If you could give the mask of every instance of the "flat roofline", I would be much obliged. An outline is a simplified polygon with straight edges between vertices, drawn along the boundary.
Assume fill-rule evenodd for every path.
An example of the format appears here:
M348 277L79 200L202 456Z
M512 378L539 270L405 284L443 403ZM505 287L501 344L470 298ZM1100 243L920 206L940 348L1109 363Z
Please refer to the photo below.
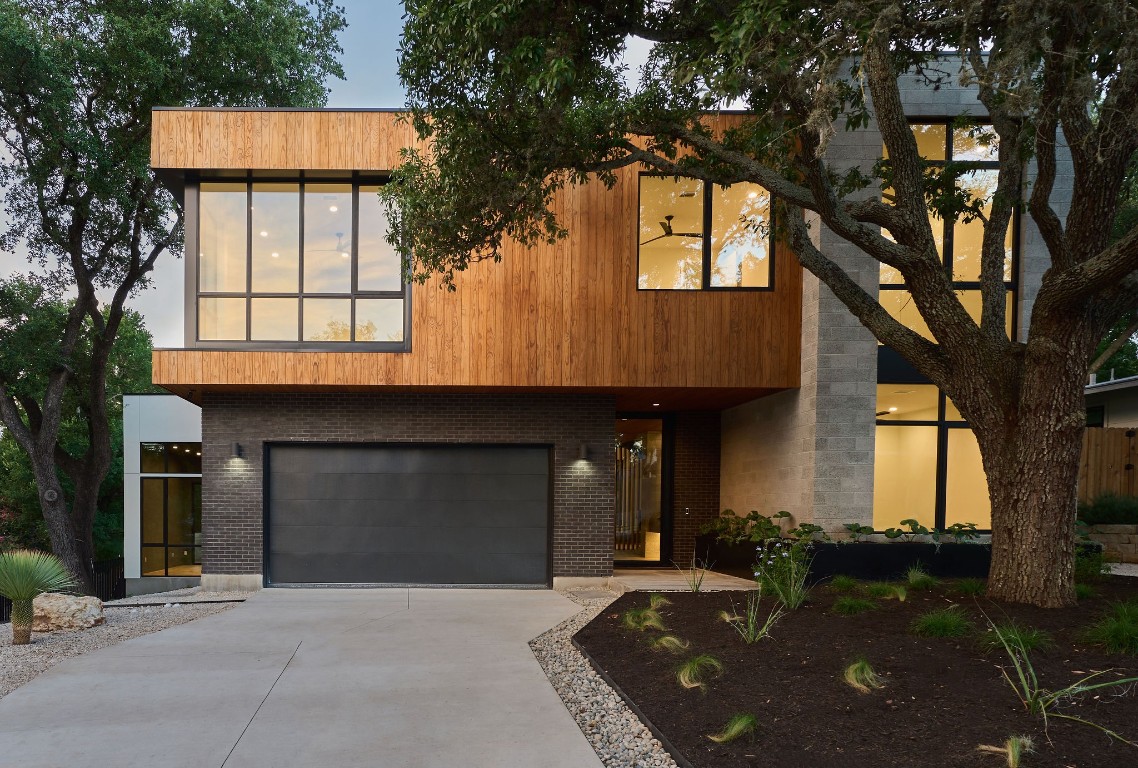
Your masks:
M1087 385L1085 388L1085 393L1090 394L1118 389L1124 389L1138 386L1138 376L1131 376Z
M247 107L155 106L151 111L208 112L281 112L285 113L294 112L328 113L339 112L391 113L408 113L412 110L407 107L262 107ZM719 110L707 110L702 114L713 115L751 115L756 114L753 110L735 109L723 109Z

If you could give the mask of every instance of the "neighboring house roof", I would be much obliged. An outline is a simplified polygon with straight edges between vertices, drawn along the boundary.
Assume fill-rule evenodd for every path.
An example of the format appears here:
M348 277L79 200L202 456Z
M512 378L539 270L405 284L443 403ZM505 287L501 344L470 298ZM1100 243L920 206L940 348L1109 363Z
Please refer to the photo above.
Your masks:
M1138 387L1138 376L1127 377L1089 384L1085 389L1085 394L1093 394L1102 393Z

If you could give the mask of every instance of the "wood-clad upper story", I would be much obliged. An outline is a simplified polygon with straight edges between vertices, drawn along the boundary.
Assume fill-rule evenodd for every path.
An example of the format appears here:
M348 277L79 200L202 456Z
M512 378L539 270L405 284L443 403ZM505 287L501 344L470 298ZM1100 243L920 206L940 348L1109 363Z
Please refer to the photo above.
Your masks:
M155 110L151 165L177 186L184 184L187 216L186 349L154 351L153 381L193 401L209 390L364 391L388 389L447 390L587 391L616 393L619 408L640 409L660 401L663 408L719 408L799 384L802 274L796 260L783 244L773 249L770 290L647 290L638 288L641 233L640 168L622 169L612 190L597 182L565 190L555 200L556 213L570 234L558 243L525 249L507 243L500 263L481 262L455 277L456 291L447 292L436 279L406 288L406 338L398 352L354 342L278 345L250 341L206 342L198 338L198 184L247 174L253 191L258 178L293 179L356 174L357 209L362 217L364 195L358 178L384 175L399 162L399 149L415 142L412 129L389 111L210 110ZM726 114L710 118L725 124L740 117ZM254 226L250 223L249 248L256 248Z

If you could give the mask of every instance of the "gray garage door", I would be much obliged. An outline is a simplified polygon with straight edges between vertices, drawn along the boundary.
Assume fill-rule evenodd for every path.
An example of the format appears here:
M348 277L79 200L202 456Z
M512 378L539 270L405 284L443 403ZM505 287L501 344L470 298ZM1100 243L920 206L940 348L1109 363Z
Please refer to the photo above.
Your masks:
M268 580L277 584L327 583L484 584L547 584L549 579L549 448L526 446L322 446L280 445L270 447L267 490Z

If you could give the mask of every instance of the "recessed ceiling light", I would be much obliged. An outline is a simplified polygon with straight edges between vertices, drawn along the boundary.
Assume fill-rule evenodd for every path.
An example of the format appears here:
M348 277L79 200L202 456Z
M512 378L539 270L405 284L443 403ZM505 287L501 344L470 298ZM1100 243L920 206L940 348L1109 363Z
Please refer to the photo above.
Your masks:
M341 252L341 255L343 258L347 258L351 255L347 252Z
M752 191L747 194L747 198L750 199L754 199L758 196L758 192L754 191Z
M890 412L895 412L899 409L895 406L891 407L889 407L888 410Z
M271 255L272 258L279 258L279 253L277 252L272 252Z
M336 212L338 211L338 207L334 205L329 207L329 211L332 212Z
M263 237L267 237L268 235L267 231L263 230L258 234Z
M660 405L660 403L657 403L659 402L651 404L655 407L659 407Z
M177 445L173 445L172 447L173 449L177 449L178 446Z

